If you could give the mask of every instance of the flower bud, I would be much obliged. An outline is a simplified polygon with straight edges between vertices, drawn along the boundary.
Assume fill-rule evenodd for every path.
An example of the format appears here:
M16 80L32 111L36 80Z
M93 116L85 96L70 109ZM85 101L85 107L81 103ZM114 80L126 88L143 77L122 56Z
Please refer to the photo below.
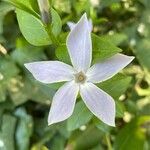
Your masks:
M38 3L41 15L41 18L44 24L48 24L51 23L51 19L50 8L49 0L38 0Z

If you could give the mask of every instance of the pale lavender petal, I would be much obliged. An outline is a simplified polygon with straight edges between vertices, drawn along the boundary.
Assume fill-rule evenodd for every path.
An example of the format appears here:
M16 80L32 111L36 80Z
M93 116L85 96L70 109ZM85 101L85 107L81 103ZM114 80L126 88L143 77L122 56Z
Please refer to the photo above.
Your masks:
M115 103L112 97L105 92L100 89L92 83L88 82L87 83L81 86L80 93L82 98L86 105L92 113L102 121L107 124L111 126L115 126Z
M64 120L68 118L72 115L75 104L76 99L78 94L79 89L79 85L77 84L73 81L69 82L68 82L61 87L56 93L52 101L52 103L48 118L48 124L50 125Z
M91 67L87 72L88 81L95 83L98 83L109 79L116 74L131 62L131 61L135 58L131 56L127 56L122 54L117 54L112 57L107 59L102 62L96 64Z
M66 42L68 50L71 60L71 61L73 65L77 71L87 71L91 64L92 52L91 34L90 30L89 32L89 27L87 18L86 14L84 14L79 21L71 31L68 36L67 38L67 42Z
M67 22L68 27L69 25L70 30L72 30L75 26L76 24L73 22Z
M72 67L62 62L56 61L42 61L38 62L26 63L25 66L32 74L35 78L37 80L43 83L52 83L65 81L69 81L73 79L73 77L74 71Z
M92 33L93 27L92 18L91 20L90 18L88 23L89 25L89 29Z
M72 22L67 22L68 27L69 25L70 30L72 30L76 25L76 23ZM93 27L92 20L90 18L88 22L89 27L89 31L92 32Z

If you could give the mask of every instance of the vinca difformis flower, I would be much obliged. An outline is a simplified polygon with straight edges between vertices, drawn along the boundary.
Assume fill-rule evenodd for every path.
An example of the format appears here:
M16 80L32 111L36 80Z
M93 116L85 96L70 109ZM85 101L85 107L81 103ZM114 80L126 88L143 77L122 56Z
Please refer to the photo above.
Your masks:
M71 30L77 25L73 22L69 22L71 21L67 22L68 27L69 25L70 30ZM92 21L90 18L88 21L89 31L90 29L91 33L93 28Z
M64 85L58 89L53 98L48 118L48 123L49 125L65 120L72 115L78 93L80 93L81 97L86 105L93 114L105 123L111 126L115 126L115 103L112 97L102 90L98 88L95 84L109 79L116 74L132 61L134 57L130 57L122 54L117 54L110 58L105 60L102 62L95 64L91 67L92 53L91 30L89 27L89 23L86 14L84 14L76 25L72 29L67 38L67 42L66 43L71 60L73 67L69 65L59 61L48 61L34 62L25 64L25 66L33 75L37 80L43 83L53 83L65 81L67 82Z

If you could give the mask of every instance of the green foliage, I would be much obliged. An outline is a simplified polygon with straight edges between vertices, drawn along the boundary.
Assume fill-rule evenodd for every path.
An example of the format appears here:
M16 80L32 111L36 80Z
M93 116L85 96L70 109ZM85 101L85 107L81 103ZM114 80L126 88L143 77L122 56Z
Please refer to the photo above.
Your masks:
M72 130L70 131L77 129L83 125L84 125L89 122L93 115L92 114L85 105L82 101L81 101L77 103L75 107L74 111L72 115L68 120L67 122L68 124L67 123L68 127L68 130Z
M47 45L51 44L51 39L50 35L49 35L47 30L49 30L40 20L31 14L20 9L16 9L17 17L20 29L22 33L28 42L36 46L40 46ZM61 21L58 14L57 13L53 8L52 11L52 33L56 36L60 33L61 27Z
M62 150L66 149L77 150L103 150L107 149L122 150L150 150L150 69L150 24L149 20L150 8L150 4L148 0L128 0L124 1L118 0L101 0L99 4L95 1L79 0L59 0L51 1L51 9L49 12L52 18L52 22L48 24L44 24L41 19L39 10L37 0L4 0L0 2L0 150ZM97 84L97 86L108 93L115 99L116 107L116 127L111 127L103 123L91 113L79 96L72 116L67 120L48 127L47 123L47 119L52 99L56 91L63 83L47 85L40 83L34 79L24 66L24 63L43 60L58 60L66 63L71 64L66 45L66 40L69 30L66 24L69 21L77 22L85 11L93 22L92 44L93 54L93 63L100 62L120 52L135 56L135 61L126 68L123 71L107 81Z
M119 149L126 150L134 149L138 150L142 150L144 146L144 142L146 138L145 132L147 127L148 128L150 128L146 125L150 122L150 117L148 116L143 116L138 118L137 118L132 121L124 127L116 137L116 139L114 145L114 149L117 150Z
M98 37L98 36L93 34L92 37L93 54L93 63L100 62L98 61L103 60L112 56L116 54L117 53L121 52L121 49L117 47L110 41L102 37Z
M1 149L6 150L15 150L15 145L14 136L15 130L16 120L13 116L7 115L3 115L2 123L1 127L0 138L0 145Z
M19 121L18 125L17 126L16 134L17 146L19 150L25 150L29 149L30 141L30 136L32 135L33 125L33 121L31 116L26 113L25 109L21 108L17 109L16 108L15 115L18 117Z

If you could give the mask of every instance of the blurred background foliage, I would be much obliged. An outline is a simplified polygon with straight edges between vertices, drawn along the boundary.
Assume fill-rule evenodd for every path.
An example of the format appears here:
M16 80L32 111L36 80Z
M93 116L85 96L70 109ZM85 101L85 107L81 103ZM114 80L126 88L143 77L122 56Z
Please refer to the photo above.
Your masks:
M150 150L150 0L56 0L50 1L53 8L52 12L52 31L54 36L48 37L48 31L43 26L40 20L38 4L36 0L6 0L0 2L0 93L0 150L91 150ZM93 44L94 49L93 53L94 61L97 61L109 57L122 49L122 53L135 56L135 61L126 68L122 72L111 79L98 85L113 97L116 101L117 110L116 119L116 128L110 127L101 122L89 112L82 101L78 100L73 114L68 120L48 127L47 122L47 118L52 98L57 89L59 88L60 84L44 85L36 81L28 72L22 64L38 60L51 60L58 59L70 63L66 49L65 42L67 33L69 29L66 22L71 21L76 22L85 11L93 22L93 32L99 36L99 39L95 37ZM64 45L55 47L52 43L57 43L58 38ZM105 44L105 41L109 41L110 45ZM100 41L104 41L102 46Z

